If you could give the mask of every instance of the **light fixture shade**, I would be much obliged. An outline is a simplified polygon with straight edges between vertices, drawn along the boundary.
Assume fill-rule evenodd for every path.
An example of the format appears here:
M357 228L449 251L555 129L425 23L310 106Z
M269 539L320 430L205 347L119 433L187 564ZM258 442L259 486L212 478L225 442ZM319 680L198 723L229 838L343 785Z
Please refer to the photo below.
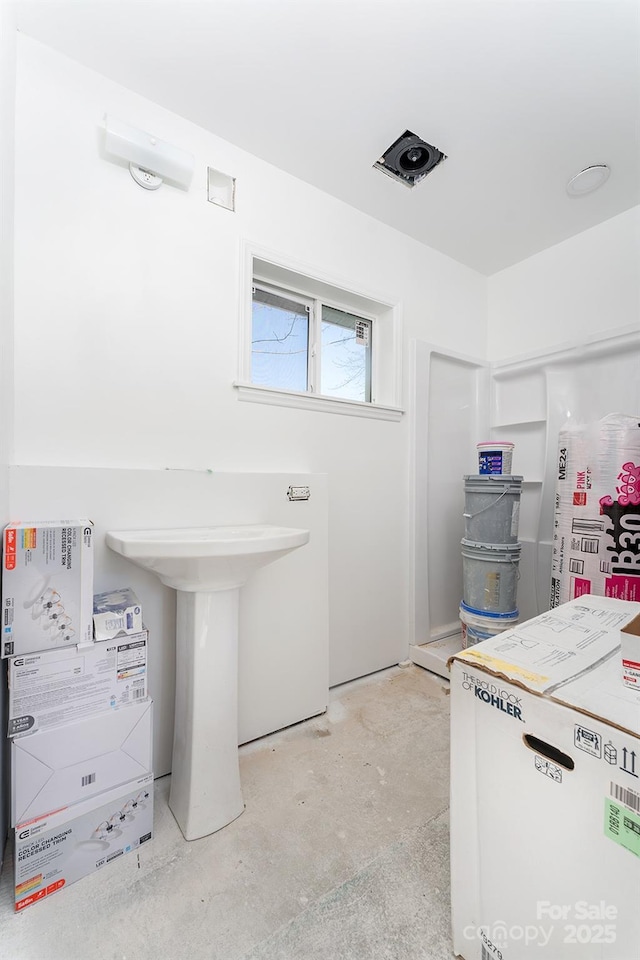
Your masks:
M108 115L105 119L105 149L107 153L184 188L188 189L192 179L195 162L194 155L164 142L149 134Z
M585 168L569 180L567 187L567 193L572 197L580 197L585 195L594 191L604 184L609 177L610 173L610 168L604 164L595 164Z

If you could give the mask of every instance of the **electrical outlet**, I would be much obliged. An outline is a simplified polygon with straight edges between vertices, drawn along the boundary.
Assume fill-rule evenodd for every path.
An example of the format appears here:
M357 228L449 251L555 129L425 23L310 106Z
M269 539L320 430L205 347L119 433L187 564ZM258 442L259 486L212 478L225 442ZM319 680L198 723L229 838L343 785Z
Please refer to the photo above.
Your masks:
M290 501L309 500L310 496L310 490L309 486L289 486L287 492L287 496Z

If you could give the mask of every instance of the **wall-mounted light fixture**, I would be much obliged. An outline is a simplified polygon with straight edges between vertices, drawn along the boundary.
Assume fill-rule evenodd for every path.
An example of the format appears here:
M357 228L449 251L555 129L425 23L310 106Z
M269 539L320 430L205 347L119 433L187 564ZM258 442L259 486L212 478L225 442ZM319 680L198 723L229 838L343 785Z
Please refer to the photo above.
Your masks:
M165 180L173 185L188 189L193 175L195 160L193 155L108 115L105 119L105 152L128 163L132 177L141 186L149 190L158 189Z

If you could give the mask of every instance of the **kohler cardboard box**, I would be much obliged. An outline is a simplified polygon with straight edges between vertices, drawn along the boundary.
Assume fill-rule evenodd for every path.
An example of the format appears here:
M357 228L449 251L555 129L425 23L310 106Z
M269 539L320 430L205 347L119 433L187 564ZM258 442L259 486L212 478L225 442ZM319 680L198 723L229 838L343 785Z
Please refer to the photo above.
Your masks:
M640 937L640 694L625 687L621 679L619 641L621 628L640 612L640 603L585 595L454 656L451 666L451 852L453 952L467 960L629 960L637 956Z
M147 699L147 660L148 634L145 630L140 633L117 640L102 641L75 647L67 647L10 658L8 666L9 690L9 712L8 737L24 735Z
M2 572L2 657L6 657L93 641L93 523L88 520L65 520L11 523L4 530Z
M152 700L147 700L15 739L11 743L11 825L43 815L96 795L145 774L152 769Z
M115 789L41 817L29 820L15 827L15 910L19 911L58 891L122 857L153 838L153 775L148 773Z

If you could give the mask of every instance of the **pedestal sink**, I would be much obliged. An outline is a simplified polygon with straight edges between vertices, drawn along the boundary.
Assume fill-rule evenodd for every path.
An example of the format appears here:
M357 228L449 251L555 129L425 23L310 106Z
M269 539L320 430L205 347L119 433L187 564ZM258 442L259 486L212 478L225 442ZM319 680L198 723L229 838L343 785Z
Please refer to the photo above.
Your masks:
M238 764L237 675L238 648L238 605L240 588L254 571L309 542L309 531L268 525L242 525L158 530L118 531L106 533L108 547L136 564L156 574L164 584L177 590L176 659L176 702L172 772L169 805L187 841L211 834L239 816L244 810Z

